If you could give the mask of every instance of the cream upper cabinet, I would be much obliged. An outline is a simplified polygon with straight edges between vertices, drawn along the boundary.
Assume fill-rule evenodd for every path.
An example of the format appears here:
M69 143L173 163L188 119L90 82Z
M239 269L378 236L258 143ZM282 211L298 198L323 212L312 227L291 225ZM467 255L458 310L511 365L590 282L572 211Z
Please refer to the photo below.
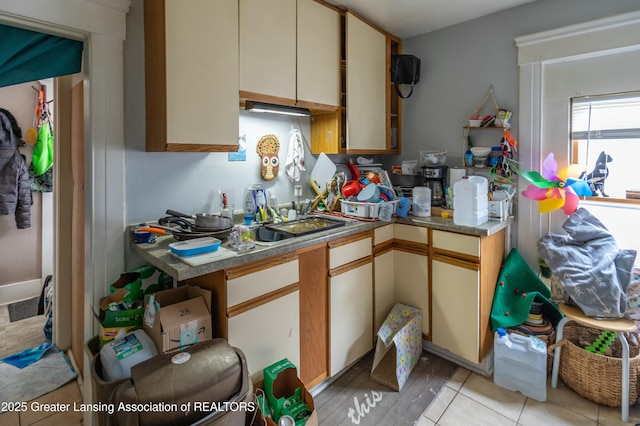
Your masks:
M238 112L238 0L190 0L186 2L178 0L144 2L145 36L146 133L146 151L199 151L208 152L237 150L239 121Z
M240 91L290 99L292 104L296 98L296 0L239 0L239 47Z
M346 116L346 132L347 148L348 152L367 151L383 151L387 149L386 138L387 61L386 44L386 36L380 31L347 11L346 16Z
M341 44L340 13L313 0L298 0L297 5L297 100L314 104L321 104L339 107L340 89L340 52Z

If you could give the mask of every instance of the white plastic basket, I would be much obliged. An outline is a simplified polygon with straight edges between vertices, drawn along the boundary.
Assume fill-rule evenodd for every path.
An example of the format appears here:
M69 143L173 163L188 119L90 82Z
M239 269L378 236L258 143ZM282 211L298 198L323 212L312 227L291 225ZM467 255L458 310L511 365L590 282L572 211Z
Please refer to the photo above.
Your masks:
M390 203L393 207L393 213L395 213L399 199L395 199L387 202L370 203L364 202L341 200L341 212L344 214L357 217L377 219L379 214L379 210L382 205Z

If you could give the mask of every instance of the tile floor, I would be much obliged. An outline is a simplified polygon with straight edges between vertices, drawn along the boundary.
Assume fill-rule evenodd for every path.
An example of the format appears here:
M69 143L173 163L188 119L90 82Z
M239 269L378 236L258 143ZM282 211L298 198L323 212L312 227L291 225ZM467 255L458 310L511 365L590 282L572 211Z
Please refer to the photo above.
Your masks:
M43 332L44 316L37 316L10 323L7 306L0 306L0 358L37 346L46 341ZM41 412L28 411L20 413L14 412L7 412L0 414L0 425L4 426L51 425L77 426L82 425L82 413L66 412L61 413ZM58 389L34 400L41 404L82 402L82 396L78 381L73 381Z
M471 372L464 368L459 368L425 411L417 426L443 426L478 425L499 426L506 425L531 426L548 425L611 426L624 424L620 419L620 409L600 406L579 396L560 382L558 389L547 387L547 401L542 403L496 386L491 379ZM0 306L0 358L40 344L44 341L42 332L43 316L35 317L10 323L7 306ZM7 426L48 425L82 425L82 416L74 413L35 413L30 411L23 413L0 413L0 425ZM74 401L83 401L78 382L74 381L36 400L42 403L70 403ZM640 403L630 407L630 424L640 423Z

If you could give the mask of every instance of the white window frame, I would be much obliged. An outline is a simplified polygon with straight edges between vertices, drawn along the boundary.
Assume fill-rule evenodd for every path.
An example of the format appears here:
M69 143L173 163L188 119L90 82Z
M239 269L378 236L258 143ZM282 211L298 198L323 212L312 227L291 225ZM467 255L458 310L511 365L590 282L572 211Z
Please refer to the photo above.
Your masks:
M521 169L539 171L544 157L548 154L547 147L543 146L543 133L554 130L545 128L548 123L543 122L543 111L545 102L544 87L549 65L578 61L585 61L604 56L640 51L640 11L587 22L550 31L515 38L518 49L518 63L520 72L519 93L519 157ZM537 271L537 241L546 232L559 229L567 218L560 210L545 214L539 214L537 203L524 197L519 197L517 216L517 247L529 265ZM566 142L562 152L554 152L560 164L566 164L569 157L568 141L567 134L553 134ZM521 178L519 182L520 191L526 188L527 182ZM568 99L564 108L569 108Z

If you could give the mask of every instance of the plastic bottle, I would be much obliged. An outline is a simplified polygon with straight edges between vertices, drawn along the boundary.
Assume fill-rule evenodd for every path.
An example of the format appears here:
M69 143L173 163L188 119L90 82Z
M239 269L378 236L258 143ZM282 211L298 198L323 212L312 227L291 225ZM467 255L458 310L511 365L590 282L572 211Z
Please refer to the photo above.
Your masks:
M508 334L504 328L498 328L494 336L494 383L499 386L512 391L519 391L524 395L542 402L546 400L547 354L546 344L541 340L533 336L526 337L516 334Z
M488 182L486 178L481 176L466 176L453 185L453 192L454 224L465 226L478 226L488 221Z
M488 159L489 166L492 167L498 164L503 156L501 147L499 146L494 146L493 148L492 146Z
M155 345L149 336L142 330L136 330L122 337L117 336L114 340L107 343L103 346L100 352L100 359L103 369L104 378L107 382L131 377L131 367L156 355L157 351Z

